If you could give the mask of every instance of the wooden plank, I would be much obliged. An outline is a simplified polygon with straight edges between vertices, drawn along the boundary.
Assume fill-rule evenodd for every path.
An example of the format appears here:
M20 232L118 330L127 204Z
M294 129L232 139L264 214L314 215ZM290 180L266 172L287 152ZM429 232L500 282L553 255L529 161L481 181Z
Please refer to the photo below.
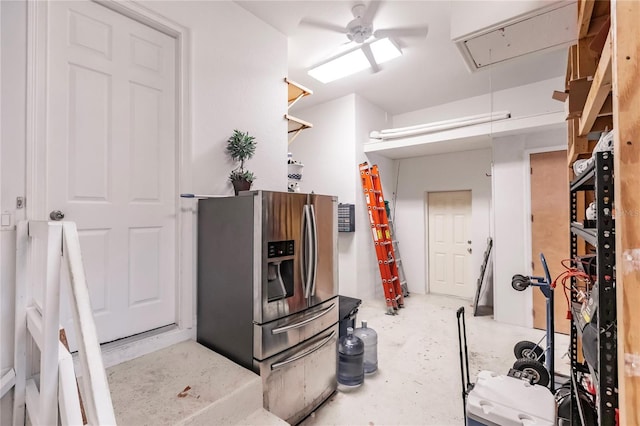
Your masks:
M604 15L592 18L588 33L587 32L586 37L592 37L598 34L598 33L602 28L606 21L610 21L610 17L608 13Z
M285 114L285 118L289 121L294 123L298 125L296 128L292 129L289 130L289 133L299 130L301 128L312 128L313 126L312 124L296 117L292 116L288 114Z
M591 79L585 78L578 78L569 82L569 92L568 113L567 118L571 119L582 116L592 83Z
M586 135L590 130L599 112L611 90L611 55L611 34L609 34L602 53L586 103L582 116L580 118L580 124L579 135Z
M586 136L581 136L583 137L577 135L578 131L579 121L578 119L569 119L568 122L568 160L570 167L576 159L585 154L590 154L588 147L588 141Z
M578 3L578 38L582 38L586 36L588 31L595 3L595 0L583 0Z
M614 139L615 180L614 184L616 212L615 224L616 230L616 256L617 272L616 276L618 356L618 378L620 418L619 425L640 425L640 308L640 242L640 194L638 190L640 186L640 87L638 83L640 64L640 25L640 2L614 0L611 5L613 50L612 68L614 91L613 105L615 134Z
M610 28L610 19L606 19L601 25L600 29L597 32L591 39L589 46L590 50L596 55L600 55L604 47L604 45L608 36Z
M568 51L567 66L567 71L565 81L567 91L569 88L569 82L578 78L577 52L577 44L576 44L569 47Z
M583 38L578 40L577 45L577 56L578 78L592 77L597 69L598 61L597 56L590 47L593 40L593 38Z
M594 124L591 129L592 132L604 131L608 131L612 129L613 129L613 119L612 115L608 115L606 116L602 116L598 117L594 123Z
M606 16L610 16L611 7L610 6L610 1L608 0L596 0L595 3L592 14L592 18L591 20L593 25L594 18L597 17Z
M540 253L543 252L546 258L552 279L560 274L564 269L561 264L562 260L569 257L570 249L568 238L556 238L557 235L568 235L570 219L569 204L569 194L566 189L569 185L569 172L566 166L567 152L563 150L530 154L531 178L530 182L531 190L531 212L533 220L531 224L531 261L534 266L532 270L534 276L544 276L540 261ZM554 306L555 319L554 317L555 331L559 333L568 334L570 329L570 323L566 316L568 307L565 298L557 294ZM533 328L546 329L546 299L539 290L535 289L532 293L533 301Z
M611 116L613 113L612 99L612 95L613 94L609 93L604 102L597 115L597 117L602 117ZM593 127L592 125L592 129L593 131Z

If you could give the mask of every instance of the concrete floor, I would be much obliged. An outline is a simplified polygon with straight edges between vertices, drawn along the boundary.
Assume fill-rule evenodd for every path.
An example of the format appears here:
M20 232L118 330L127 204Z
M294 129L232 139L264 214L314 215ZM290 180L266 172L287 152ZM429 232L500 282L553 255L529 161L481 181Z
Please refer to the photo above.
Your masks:
M530 340L536 342L544 335L543 331L497 323L490 317L474 317L468 301L440 296L414 294L405 300L405 308L396 316L385 316L386 309L382 300L363 301L356 318L359 327L361 320L367 320L369 326L378 332L378 354L379 368L376 373L366 377L363 385L354 389L341 388L322 406L301 423L306 426L317 425L437 425L464 425L456 318L455 312L461 306L465 306L471 379L475 383L477 371L488 370L506 374L514 362L513 345L520 340ZM567 374L569 370L568 358L563 356L569 345L569 336L556 335L556 371Z

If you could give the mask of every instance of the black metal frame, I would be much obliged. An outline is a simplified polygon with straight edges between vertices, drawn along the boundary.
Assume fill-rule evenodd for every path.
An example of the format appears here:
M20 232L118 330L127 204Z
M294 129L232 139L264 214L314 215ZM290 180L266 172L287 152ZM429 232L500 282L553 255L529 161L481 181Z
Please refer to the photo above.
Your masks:
M572 408L571 425L585 425L583 410L578 396L579 374L590 373L595 384L597 393L596 403L599 426L616 425L616 410L618 406L617 367L616 318L615 255L615 226L613 216L614 189L613 184L613 152L598 152L595 156L595 163L570 184L570 200L571 229L570 234L571 258L577 257L578 236L596 247L598 303L597 325L599 332L597 373L592 366L579 364L577 360L578 352L578 339L582 331L578 308L573 308L574 304L578 304L575 292L571 294L573 320L571 324L571 338L570 347L572 386L571 404ZM597 217L595 229L583 229L577 222L577 192L595 190ZM571 281L575 285L575 277Z
M473 389L474 385L470 380L469 365L466 330L465 319L465 311L464 307L460 307L456 312L458 332L460 365L461 373L462 396L463 404L463 417L465 421L465 425L467 425L466 402L467 397L470 391Z

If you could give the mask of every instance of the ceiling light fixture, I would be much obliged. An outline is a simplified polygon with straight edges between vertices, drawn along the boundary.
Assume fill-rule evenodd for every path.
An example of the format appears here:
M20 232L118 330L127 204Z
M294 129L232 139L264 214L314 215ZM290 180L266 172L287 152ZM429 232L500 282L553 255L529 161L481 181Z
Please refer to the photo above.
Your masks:
M400 49L391 39L387 38L383 38L375 41L370 44L371 49L376 62L379 64L385 63L402 55L402 51Z
M348 76L372 67L361 47L360 45L355 49L333 58L328 61L313 68L308 71L309 75L323 83L328 83ZM401 56L402 52L399 47L388 38L385 38L369 43L374 58L376 63L380 64Z

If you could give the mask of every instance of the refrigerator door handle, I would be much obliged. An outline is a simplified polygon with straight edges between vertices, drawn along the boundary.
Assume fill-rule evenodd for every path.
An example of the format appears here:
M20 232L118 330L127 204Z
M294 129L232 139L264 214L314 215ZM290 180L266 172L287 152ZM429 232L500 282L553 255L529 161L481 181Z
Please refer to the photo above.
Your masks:
M330 341L336 334L335 330L318 345L308 351L299 354L291 357L285 360L271 365L271 370L275 370L293 362L300 359L310 355L320 349Z
M303 212L304 239L303 250L304 250L302 266L303 270L303 275L305 294L305 298L309 298L311 289L312 269L313 239L312 229L311 206L305 204Z
M310 318L304 320L290 325L274 329L271 332L272 335L283 333L293 329L301 327L311 322L312 322L325 315L335 307L335 302L327 308L323 310L319 313Z
M315 207L310 204L310 208L312 223L311 229L313 238L312 241L312 248L313 252L312 263L312 273L310 274L312 279L310 285L311 289L310 294L311 296L315 296L316 283L317 274L318 258L318 244L317 225L315 211Z

